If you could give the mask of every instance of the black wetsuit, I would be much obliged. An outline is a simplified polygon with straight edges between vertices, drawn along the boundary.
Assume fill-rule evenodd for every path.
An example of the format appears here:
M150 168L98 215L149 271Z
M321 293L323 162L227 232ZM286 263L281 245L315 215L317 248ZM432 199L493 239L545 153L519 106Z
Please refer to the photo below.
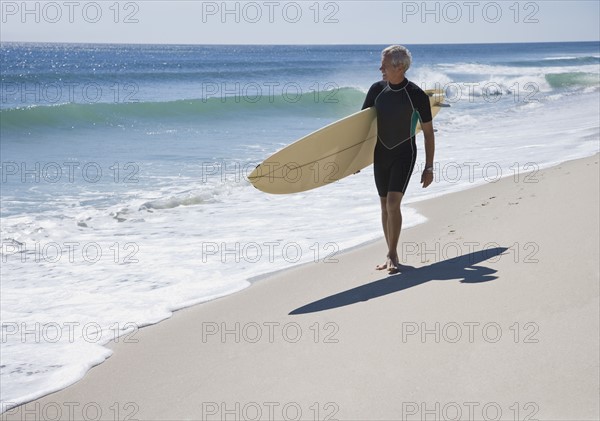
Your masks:
M375 106L377 113L377 122L378 138L374 153L374 170L376 186L380 197L386 197L389 191L405 192L416 161L417 151L415 139L415 131L417 122L426 123L432 121L432 115L428 95L415 84L405 79L401 84L394 85L384 81L380 81L372 85L368 92L362 108Z

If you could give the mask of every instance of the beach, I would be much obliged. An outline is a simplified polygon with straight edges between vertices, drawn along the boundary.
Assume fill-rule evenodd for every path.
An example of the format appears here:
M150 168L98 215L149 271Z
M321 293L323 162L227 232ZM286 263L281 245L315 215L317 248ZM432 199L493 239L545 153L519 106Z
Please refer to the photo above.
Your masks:
M294 419L311 420L416 420L429 419L478 420L596 420L600 418L599 351L599 161L598 154L529 173L517 174L461 191L408 205L427 218L428 222L403 230L400 241L401 274L389 275L373 268L384 260L386 250L382 239L252 281L252 286L234 294L177 311L169 319L118 338L107 345L114 353L70 387L4 413L1 420L31 419L256 420Z
M346 275L333 274L349 266L357 286L384 274L357 271L352 264L335 262L341 254L381 239L379 200L373 186L373 166L318 189L291 195L268 195L254 188L247 176L268 157L306 135L360 110L371 85L381 79L380 54L385 45L224 45L0 43L2 70L0 117L2 191L0 205L0 324L3 330L0 369L0 412L58 391L84 379L91 368L110 359L109 341L130 336L129 331L163 322L182 309L258 287L266 276L321 261L317 267L334 279L345 280ZM422 135L417 135L417 160L404 202L403 228L415 227L427 220L418 203L481 185L495 185L505 178L529 185L539 172L559 163L597 155L600 129L596 112L600 105L598 41L483 44L408 44L414 60L406 77L424 89L442 89L446 105L434 119L436 149L434 182L425 190L418 184L425 160ZM455 245L450 234L441 245L408 241L403 247L411 266L422 252L443 256L477 253L480 245L465 237ZM324 311L306 312L332 303L318 302L320 289L307 284L301 302L284 312L308 323ZM521 262L539 254L535 238L488 246L515 248L512 259ZM327 179L333 167L308 167L311 177ZM326 337L337 325L318 326L316 332ZM326 284L332 294L346 289L332 281ZM381 264L384 252L379 251L368 265ZM352 306L343 306L324 313L343 311ZM311 301L305 292L318 291ZM302 324L305 335L313 325Z

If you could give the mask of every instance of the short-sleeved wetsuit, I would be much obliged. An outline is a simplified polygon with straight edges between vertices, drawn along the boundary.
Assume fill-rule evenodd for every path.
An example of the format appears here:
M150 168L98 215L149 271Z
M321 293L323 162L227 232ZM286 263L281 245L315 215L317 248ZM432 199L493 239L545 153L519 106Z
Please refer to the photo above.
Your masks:
M406 79L396 86L385 81L380 81L372 85L367 94L362 109L375 106L377 114L377 122L378 138L374 153L374 170L376 186L380 197L386 197L389 191L405 192L416 161L417 152L415 133L417 122L426 123L432 121L432 115L428 95L415 84Z

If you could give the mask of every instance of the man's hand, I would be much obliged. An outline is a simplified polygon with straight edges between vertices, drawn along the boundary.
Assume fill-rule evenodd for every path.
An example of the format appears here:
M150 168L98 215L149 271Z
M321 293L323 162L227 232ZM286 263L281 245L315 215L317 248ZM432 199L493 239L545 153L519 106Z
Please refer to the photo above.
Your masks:
M425 188L429 186L433 181L433 174L432 170L429 169L425 169L422 174L420 182L424 185L421 187Z

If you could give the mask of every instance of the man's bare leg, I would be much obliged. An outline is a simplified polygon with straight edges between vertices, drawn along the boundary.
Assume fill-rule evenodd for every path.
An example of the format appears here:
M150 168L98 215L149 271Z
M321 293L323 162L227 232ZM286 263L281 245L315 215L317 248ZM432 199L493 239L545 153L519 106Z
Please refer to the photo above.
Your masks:
M387 197L380 197L381 212L381 216L382 226L386 243L389 249L388 231L387 228L388 220L387 201ZM377 270L383 270L387 269L388 265L387 259L390 256L388 255L384 264L378 265L376 267Z
M380 197L382 214L382 225L388 249L387 259L385 264L376 266L376 269L381 270L387 269L391 273L396 273L399 269L399 260L397 252L397 247L400 235L402 223L402 217L400 208L400 204L404 194L400 192L389 192L387 197Z
M388 216L387 218L388 258L388 266L387 268L390 273L396 273L399 269L399 260L397 250L397 248L400 236L402 224L402 216L400 207L401 201L403 197L403 193L399 192L388 192L386 208Z

